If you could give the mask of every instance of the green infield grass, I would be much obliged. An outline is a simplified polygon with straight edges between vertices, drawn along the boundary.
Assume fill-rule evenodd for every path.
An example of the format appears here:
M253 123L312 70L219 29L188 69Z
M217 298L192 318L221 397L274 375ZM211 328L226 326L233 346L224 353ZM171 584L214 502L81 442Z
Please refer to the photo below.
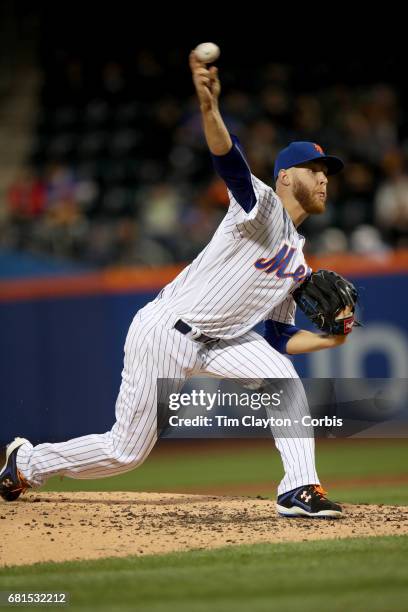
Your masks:
M154 556L134 557L4 568L0 572L0 592L69 592L71 605L60 609L76 610L166 612L256 612L276 610L280 612L305 612L318 610L372 612L406 611L408 598L408 536L366 538L232 547L208 551L196 551Z

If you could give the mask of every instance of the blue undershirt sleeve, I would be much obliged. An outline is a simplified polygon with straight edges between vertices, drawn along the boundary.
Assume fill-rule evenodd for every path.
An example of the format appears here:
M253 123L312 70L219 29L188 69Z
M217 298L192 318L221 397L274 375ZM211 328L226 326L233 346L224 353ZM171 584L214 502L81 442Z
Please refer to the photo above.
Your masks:
M233 146L227 154L220 156L212 154L213 162L216 171L224 181L236 200L244 210L248 213L253 209L256 204L257 198L252 184L251 173L250 169L246 160L239 141L236 136L231 135Z
M263 335L267 342L280 353L287 354L286 348L289 339L301 329L296 326L271 320L265 321L265 326Z

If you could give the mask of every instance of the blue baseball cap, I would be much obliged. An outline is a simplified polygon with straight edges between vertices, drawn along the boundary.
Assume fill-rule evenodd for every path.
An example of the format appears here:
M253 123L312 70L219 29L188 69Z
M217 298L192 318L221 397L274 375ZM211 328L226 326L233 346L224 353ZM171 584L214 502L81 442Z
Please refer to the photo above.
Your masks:
M325 155L321 146L315 143L309 142L298 141L288 144L290 145L280 151L276 159L274 167L274 178L276 180L281 169L287 169L302 163L318 160L324 162L327 166L329 176L339 172L344 168L344 164L341 159L334 156Z

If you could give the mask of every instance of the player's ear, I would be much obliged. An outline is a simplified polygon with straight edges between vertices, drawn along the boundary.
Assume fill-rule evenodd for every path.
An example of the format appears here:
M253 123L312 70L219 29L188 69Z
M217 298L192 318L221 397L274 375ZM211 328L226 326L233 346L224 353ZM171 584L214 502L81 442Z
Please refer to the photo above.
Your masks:
M281 170L279 171L279 175L278 177L280 181L283 185L288 186L290 185L291 181L289 174L286 170Z

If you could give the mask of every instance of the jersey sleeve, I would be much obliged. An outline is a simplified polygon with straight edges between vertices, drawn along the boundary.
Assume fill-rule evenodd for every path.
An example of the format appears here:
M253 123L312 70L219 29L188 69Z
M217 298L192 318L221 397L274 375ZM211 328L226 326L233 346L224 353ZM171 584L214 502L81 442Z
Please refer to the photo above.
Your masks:
M287 354L287 345L289 341L294 335L300 331L300 329L294 325L286 324L270 320L266 320L264 329L263 336L268 343L279 352L283 354Z
M266 316L263 335L267 342L282 354L287 354L286 350L287 344L291 337L300 330L295 324L295 320L296 304L292 296L288 295L280 304L272 309Z
M212 155L213 162L215 170L224 181L231 195L247 214L249 213L256 204L256 196L252 182L251 172L243 150L237 137L231 134L232 146L228 153L221 155Z
M226 234L233 238L249 237L267 223L272 224L278 233L283 223L282 208L273 189L261 181L253 175L251 175L251 181L253 186L255 197L255 203L251 210L247 212L242 208L235 198L232 192L228 190L230 202L228 210L223 222L223 229Z
M248 237L258 230L262 225L269 221L272 214L276 215L275 224L281 220L282 212L277 196L272 188L254 176L251 172L239 141L235 136L231 135L233 147L225 156L212 156L215 169L227 186L230 203L228 211L223 223L223 229L225 233L234 238Z

